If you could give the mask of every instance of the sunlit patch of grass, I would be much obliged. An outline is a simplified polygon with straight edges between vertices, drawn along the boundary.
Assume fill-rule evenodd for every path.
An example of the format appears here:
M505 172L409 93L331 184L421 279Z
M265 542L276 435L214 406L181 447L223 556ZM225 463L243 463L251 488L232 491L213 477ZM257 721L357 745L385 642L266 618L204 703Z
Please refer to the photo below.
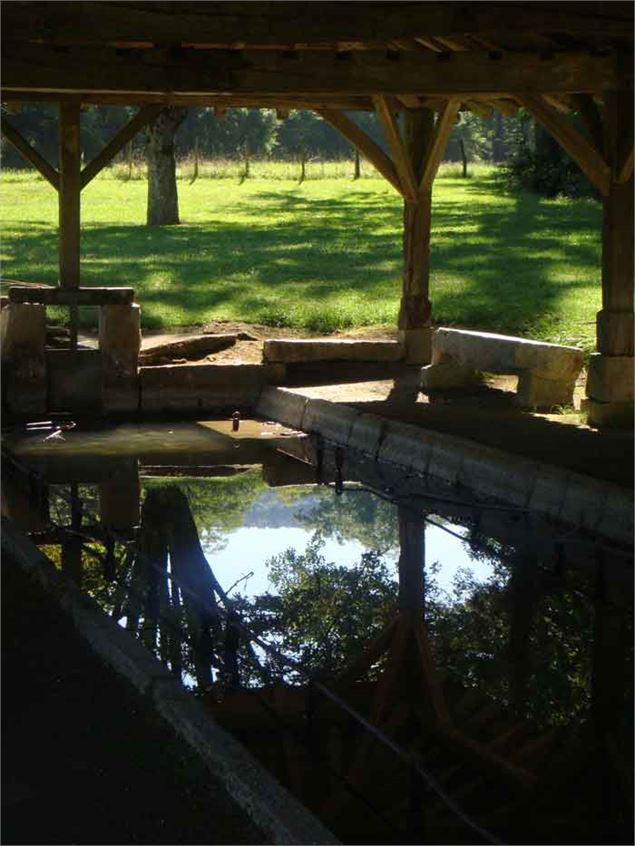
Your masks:
M324 177L307 179L300 186L293 170L297 163L279 162L252 163L252 176L240 185L235 177L239 162L199 166L199 178L190 185L182 163L179 184L181 226L148 228L145 224L146 183L141 177L125 181L115 167L96 178L82 193L82 282L87 285L129 285L135 288L145 328L199 326L214 320L239 320L306 329L318 333L376 324L395 325L401 289L402 202L393 189L364 166L363 179L352 181L352 162L324 163ZM456 166L444 165L434 187L430 291L435 322L594 347L594 315L600 307L600 205L592 200L544 200L532 195L502 193L491 168L470 168L471 179L463 180ZM3 277L52 283L57 281L57 196L47 183L27 170L0 174Z

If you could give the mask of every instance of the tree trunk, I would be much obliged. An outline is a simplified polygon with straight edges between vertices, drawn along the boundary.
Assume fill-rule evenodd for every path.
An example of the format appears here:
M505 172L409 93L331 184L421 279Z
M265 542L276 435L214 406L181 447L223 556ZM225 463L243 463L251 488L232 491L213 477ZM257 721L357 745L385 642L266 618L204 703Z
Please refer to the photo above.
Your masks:
M147 158L148 172L148 190L147 225L171 225L179 223L178 201L174 147L174 135L188 112L185 108L168 107L162 111L154 122L148 129Z

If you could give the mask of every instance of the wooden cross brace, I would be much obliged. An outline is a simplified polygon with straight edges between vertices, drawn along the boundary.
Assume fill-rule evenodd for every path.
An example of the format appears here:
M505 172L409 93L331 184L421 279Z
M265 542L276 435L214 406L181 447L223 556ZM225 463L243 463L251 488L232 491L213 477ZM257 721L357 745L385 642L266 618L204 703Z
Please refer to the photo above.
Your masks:
M162 106L157 104L153 104L140 108L137 113L83 169L80 178L80 191L84 188L117 154L139 131L154 120L161 110ZM11 123L3 114L0 127L2 136L8 141L13 144L23 157L32 164L47 181L58 191L60 187L60 173L44 158L37 151Z
M321 117L336 129L367 158L379 172L408 203L418 203L430 189L437 172L461 104L461 99L453 98L446 101L440 112L435 125L431 141L425 153L421 179L416 179L420 163L413 161L396 118L396 108L392 98L382 95L373 97L377 114L392 155L388 156L359 126L342 111L329 109L316 110Z

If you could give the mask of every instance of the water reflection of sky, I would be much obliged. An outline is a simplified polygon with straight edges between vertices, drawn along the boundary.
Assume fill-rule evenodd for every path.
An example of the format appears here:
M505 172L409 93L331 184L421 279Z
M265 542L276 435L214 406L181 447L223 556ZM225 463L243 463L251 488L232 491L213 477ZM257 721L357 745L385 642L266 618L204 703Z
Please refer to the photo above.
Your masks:
M249 597L276 590L269 580L267 562L291 548L298 554L304 554L315 530L299 525L299 515L306 512L312 503L315 489L311 487L291 506L285 505L274 490L268 490L257 504L259 526L247 525L230 532L221 533L213 545L203 543L205 554L223 589ZM472 558L467 542L450 534L442 527L427 522L425 532L425 560L428 584L432 582L443 595L438 598L449 601L453 593L455 580L460 571L469 573L473 581L480 584L489 581L493 576L493 567L490 561ZM338 536L324 535L324 543L319 552L328 563L352 568L360 564L361 555L371 549L356 539L341 537L341 528ZM399 553L396 518L394 545L383 556L386 564L396 566ZM280 508L286 509L288 525L265 526L269 512L273 521L280 523ZM466 536L468 530L453 523L451 530L455 535ZM250 523L249 514L244 521Z

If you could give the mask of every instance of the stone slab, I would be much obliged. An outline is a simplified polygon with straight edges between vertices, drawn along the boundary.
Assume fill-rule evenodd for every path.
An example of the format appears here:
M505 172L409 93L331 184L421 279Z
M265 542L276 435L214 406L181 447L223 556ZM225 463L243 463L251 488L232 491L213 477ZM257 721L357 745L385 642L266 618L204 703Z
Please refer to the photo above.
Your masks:
M315 399L309 399L302 422L303 431L313 434L319 434L326 439L335 443L345 446L349 443L349 439L352 427L360 412L348 406L329 402L325 400Z
M132 303L134 298L134 289L126 287L85 287L71 288L47 286L10 286L9 291L10 302L21 303L31 303L49 305L62 305L97 306L121 304L128 305Z
M503 374L531 370L544 378L557 379L579 375L583 362L583 352L575 347L552 344L492 333L479 332L441 327L435 331L432 341L432 363L437 364L449 357L461 366L475 368L483 371Z
M231 333L219 334L205 333L184 338L145 346L139 354L139 364L146 365L167 364L173 358L199 359L216 352L226 349L236 344L237 335Z
M595 353L590 356L586 389L589 397L600 402L619 402L632 401L635 397L634 372L634 358L630 356L611 356Z
M141 367L139 371L140 379L141 412L170 412L177 411L190 412L224 410L230 407L235 407L241 410L255 406L264 382L264 368L260 365L229 364L225 365L169 365L157 367Z
M514 400L514 404L523 408L530 408L540 410L547 410L559 406L573 406L573 399L576 377L572 375L561 379L554 379L544 378L540 375L532 371L522 371L519 376L516 396Z
M432 446L430 438L425 436L431 434L413 426L393 421L388 421L385 431L377 456L378 461L397 465L423 474L427 472Z
M375 415L362 413L354 420L349 437L349 446L373 458L376 458L388 425L388 423L385 419Z
M420 380L420 388L425 392L466 386L477 380L477 371L472 367L464 367L453 361L444 361L426 366L421 369Z
M403 358L403 348L397 341L385 340L376 340L324 339L307 340L287 339L269 339L264 341L263 350L263 361L291 364L327 361L388 362L397 362Z
M308 398L298 393L280 388L270 387L265 387L260 394L256 407L257 414L266 419L273 419L295 429L301 429Z

